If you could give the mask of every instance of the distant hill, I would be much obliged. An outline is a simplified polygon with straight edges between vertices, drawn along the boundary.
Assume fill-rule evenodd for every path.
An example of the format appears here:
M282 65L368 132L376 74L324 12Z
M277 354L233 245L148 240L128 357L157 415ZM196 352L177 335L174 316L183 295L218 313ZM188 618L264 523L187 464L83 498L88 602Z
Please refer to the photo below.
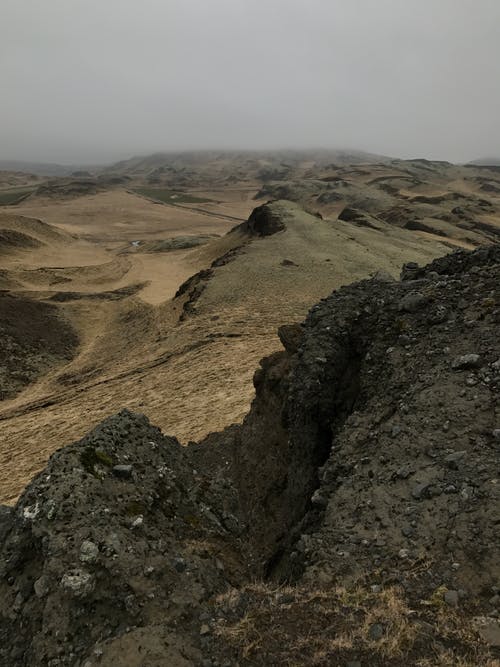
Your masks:
M243 151L207 151L161 152L144 156L137 156L118 162L103 170L105 174L126 175L135 178L145 179L148 183L179 187L212 185L227 186L239 181L256 182L308 177L313 169L335 168L339 166L381 163L390 163L390 158L360 151L311 149L307 150Z
M485 157L474 160L468 163L469 165L482 166L500 166L500 157Z
M28 173L46 176L67 176L74 172L84 169L88 171L89 167L80 165L64 165L53 163L44 163L10 160L0 160L0 170Z

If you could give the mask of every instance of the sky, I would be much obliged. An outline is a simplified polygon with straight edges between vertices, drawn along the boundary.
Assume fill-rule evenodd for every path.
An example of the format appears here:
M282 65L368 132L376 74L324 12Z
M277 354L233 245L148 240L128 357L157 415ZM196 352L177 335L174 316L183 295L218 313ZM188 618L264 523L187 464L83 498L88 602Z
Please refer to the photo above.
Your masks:
M398 157L422 157L462 162L484 156L500 156L500 0L0 0L0 158L77 164L105 163L151 152L192 149L350 148Z

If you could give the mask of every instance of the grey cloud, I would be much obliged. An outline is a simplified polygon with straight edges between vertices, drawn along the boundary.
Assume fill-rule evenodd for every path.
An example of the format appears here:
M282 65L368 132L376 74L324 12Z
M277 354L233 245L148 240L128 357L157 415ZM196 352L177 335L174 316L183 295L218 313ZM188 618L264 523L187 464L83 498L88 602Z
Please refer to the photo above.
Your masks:
M0 78L2 85L0 146L1 158L74 162L106 161L158 150L197 148L349 147L403 157L418 156L461 161L484 155L500 155L500 81L500 3L496 0L122 0L2 0L0 32Z

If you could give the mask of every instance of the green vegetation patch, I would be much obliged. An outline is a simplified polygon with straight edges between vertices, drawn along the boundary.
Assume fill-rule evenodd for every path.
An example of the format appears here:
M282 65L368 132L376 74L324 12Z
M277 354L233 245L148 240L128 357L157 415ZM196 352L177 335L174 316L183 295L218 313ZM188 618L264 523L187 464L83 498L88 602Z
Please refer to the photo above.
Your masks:
M113 458L101 451L94 448L94 447L89 446L84 449L80 455L81 462L85 470L90 474L95 474L95 466L113 467L114 463Z
M0 191L0 206L5 205L14 205L20 202L28 196L35 190L33 187L29 189L20 189L12 190Z
M201 235L197 236L182 236L166 239L154 241L145 248L149 252L165 252L182 249L186 249L203 245L216 238L218 238L217 235Z
M201 198L188 193L171 190L169 189L145 187L143 188L136 188L132 191L150 199L170 204L199 203L206 203L212 201L208 198Z

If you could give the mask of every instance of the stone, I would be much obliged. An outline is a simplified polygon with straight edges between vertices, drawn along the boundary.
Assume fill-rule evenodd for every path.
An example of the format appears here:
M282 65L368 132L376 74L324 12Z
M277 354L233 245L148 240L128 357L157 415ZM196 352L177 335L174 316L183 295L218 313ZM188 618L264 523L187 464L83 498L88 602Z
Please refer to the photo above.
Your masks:
M96 562L99 555L99 549L96 544L89 540L83 540L80 550L80 562L87 563L91 564Z
M173 563L174 567L177 571L178 572L182 572L186 570L187 569L187 565L186 561L182 558L178 557L180 558L175 558Z
M400 467L396 472L396 476L399 478L403 479L407 479L414 471L413 467L408 463Z
M312 504L317 506L323 508L327 507L328 503L328 499L323 496L321 492L321 489L317 489L314 493L311 499Z
M113 466L112 471L113 475L119 478L124 479L129 479L132 477L133 467L132 465L127 465L122 464Z
M483 616L474 618L474 626L483 639L488 645L496 648L500 648L500 620L497 618Z
M378 641L383 637L384 633L384 628L382 624L376 623L370 626L368 634L369 638L374 641Z
M426 296L421 293L414 293L406 295L399 303L398 308L399 312L404 312L413 313L417 311L427 304L428 300Z
M206 624L202 624L200 630L200 635L203 636L210 634L211 630L209 625L205 623Z
M298 324L293 324L289 325L283 325L278 328L278 336L285 349L292 354L297 352L304 339L304 329Z
M480 355L473 353L475 354L468 354L460 356L453 360L452 365L452 369L457 370L477 369L481 367L482 361Z
M133 520L131 524L131 528L140 528L143 524L144 520L142 515L139 515Z
M83 570L74 570L63 575L61 582L61 587L73 596L79 598L85 597L93 591L95 587L95 580L93 575Z
M465 450L460 450L462 451L457 451L450 454L445 457L445 461L449 468L454 469L458 469L458 463L469 453Z
M37 579L34 583L34 589L35 593L38 598L43 598L49 593L50 589L49 579L46 575L42 575L41 577Z
M426 497L427 495L428 490L431 486L431 484L429 483L420 483L413 488L411 493L412 497L418 500L419 500Z
M437 305L437 306L433 308L430 312L427 317L427 321L431 324L440 324L444 322L448 319L448 312L447 308L441 305Z
M460 598L458 591L454 590L448 590L443 593L443 598L446 604L451 607L457 607L459 602L459 596Z

